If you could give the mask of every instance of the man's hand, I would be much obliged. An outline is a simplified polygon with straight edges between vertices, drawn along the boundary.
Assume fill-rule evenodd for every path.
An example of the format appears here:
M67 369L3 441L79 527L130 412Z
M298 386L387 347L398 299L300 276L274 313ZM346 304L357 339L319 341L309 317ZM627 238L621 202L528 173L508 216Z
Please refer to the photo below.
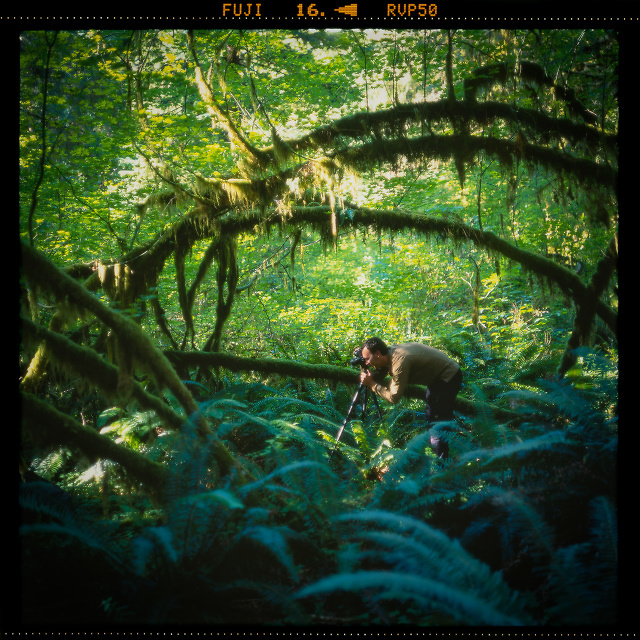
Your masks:
M360 374L360 382L370 389L373 389L376 383L371 372L368 370L363 370Z

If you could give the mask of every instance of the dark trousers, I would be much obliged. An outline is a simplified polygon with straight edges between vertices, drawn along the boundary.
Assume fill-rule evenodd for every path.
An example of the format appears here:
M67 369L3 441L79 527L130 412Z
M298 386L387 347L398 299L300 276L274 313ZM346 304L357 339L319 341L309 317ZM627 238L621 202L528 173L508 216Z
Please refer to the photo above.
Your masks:
M453 408L455 400L461 388L462 382L462 373L460 369L449 382L438 381L431 386L427 391L426 396L426 412L427 422L429 425L434 422L453 420ZM445 438L439 432L435 432L432 428L432 434L430 439L431 445L437 456L443 459L448 458L449 452L449 446Z

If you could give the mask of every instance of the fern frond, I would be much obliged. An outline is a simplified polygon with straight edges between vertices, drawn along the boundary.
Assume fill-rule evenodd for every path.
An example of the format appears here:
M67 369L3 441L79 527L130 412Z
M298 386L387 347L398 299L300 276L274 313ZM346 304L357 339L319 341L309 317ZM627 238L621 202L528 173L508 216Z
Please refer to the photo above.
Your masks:
M496 505L504 510L507 515L507 525L510 529L512 536L520 535L524 539L530 555L540 557L543 562L547 561L553 556L555 545L555 532L552 526L546 522L540 512L519 492L500 488L493 487L485 489L485 495Z
M267 398L261 402L258 408L262 409L267 408L274 410L276 414L285 416L288 415L298 416L303 413L311 415L320 415L329 420L336 420L340 417L334 408L306 400L293 397L283 396Z
M232 511L244 509L244 504L230 491L226 489L218 489L211 491L205 491L186 496L177 500L167 508L170 527L176 538L176 542L180 544L180 554L182 558L193 558L207 551L216 540L218 533L222 530L232 517Z
M385 477L385 484L396 482L406 476L413 472L419 472L423 471L428 463L427 456L427 450L430 450L430 432L426 430L411 439L404 449L395 451L394 461Z
M238 400L222 397L224 398L215 398L202 401L199 405L201 412L209 418L218 419L218 420L223 419L229 410L238 409L247 409L247 404Z
M484 470L512 469L531 464L531 458L547 455L560 456L574 458L579 455L572 446L565 433L560 431L552 431L537 437L504 445L494 449L475 450L466 457L474 458Z
M548 574L548 589L552 601L548 609L550 623L570 625L595 625L612 624L616 622L618 606L618 560L617 525L614 507L606 498L596 497L590 502L591 516L591 535L589 540L556 550L553 562L550 566Z
M602 496L598 496L591 501L591 527L592 537L596 542L601 556L612 567L618 567L618 524L616 510L610 501L606 498Z
M296 596L299 599L322 596L339 591L367 594L368 598L379 601L388 600L413 603L425 612L442 612L454 623L473 626L485 625L498 626L526 625L529 619L503 612L491 602L482 599L462 588L451 587L433 579L395 571L360 571L352 573L334 575L323 579L299 591Z
M304 461L299 461L278 469L263 478L246 485L239 490L241 494L244 494L275 478L297 473L302 469L314 468L331 477L335 477L335 475L330 468L323 464L315 461L306 460Z
M244 529L240 538L251 540L261 546L261 548L272 556L285 568L288 574L295 583L299 580L298 572L289 548L289 538L298 536L294 532L286 527L279 527L259 525L250 527Z
M52 544L55 539L59 547L69 546L77 551L78 547L98 553L100 557L107 560L115 568L124 573L127 569L127 565L119 554L119 550L117 544L112 545L96 534L95 530L85 527L80 527L65 525L58 523L53 522L44 524L23 525L19 528L21 538L41 537L41 544Z
M137 575L144 576L150 571L157 571L159 565L166 569L167 566L174 567L179 563L179 553L175 547L173 533L168 527L147 527L143 534L135 538L132 543L132 564Z
M42 457L36 457L32 462L30 466L33 468L34 472L48 480L52 479L62 468L71 456L71 452L67 448L63 448L50 452Z
M19 503L22 510L34 512L39 518L43 515L48 518L52 518L63 524L71 526L80 526L82 519L78 511L78 505L70 495L51 482L37 481L20 484Z

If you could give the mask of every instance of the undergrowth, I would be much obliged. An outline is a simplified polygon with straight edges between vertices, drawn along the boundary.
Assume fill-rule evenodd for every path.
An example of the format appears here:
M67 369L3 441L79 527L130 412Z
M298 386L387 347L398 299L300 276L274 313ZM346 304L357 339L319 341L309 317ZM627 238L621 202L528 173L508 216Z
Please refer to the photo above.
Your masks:
M453 457L444 463L433 455L419 402L386 408L381 419L371 406L348 423L337 447L335 437L349 402L350 389L235 382L216 393L197 389L200 407L216 432L207 443L188 429L178 435L160 430L148 414L105 410L99 422L103 432L173 470L161 504L109 464L77 471L66 467L64 451L41 452L30 461L38 480L21 483L23 619L28 622L323 625L493 626L615 624L618 562L615 471L617 451L616 366L591 352L579 352L579 368L563 381L538 378L538 351L525 349L516 369L507 372L487 360L502 388L488 395L484 375L468 380L462 395L509 408L515 417L503 423L488 411L435 426L449 439ZM215 437L223 440L252 473L249 482L236 473L221 478L211 451ZM485 346L475 342L475 358L481 358Z

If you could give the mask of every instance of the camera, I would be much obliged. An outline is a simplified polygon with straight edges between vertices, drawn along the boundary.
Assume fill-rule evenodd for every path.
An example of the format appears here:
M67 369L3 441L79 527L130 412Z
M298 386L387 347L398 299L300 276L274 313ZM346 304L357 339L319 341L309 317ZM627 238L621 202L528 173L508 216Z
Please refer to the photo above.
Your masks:
M353 357L350 361L350 365L354 367L359 366L364 369L368 371L368 367L362 354L362 348L356 348L353 353Z
M358 366L365 371L369 371L369 367L366 363L364 358L362 354L362 348L358 348L354 350L352 359L350 361L350 365L355 367ZM372 374L374 379L378 382L382 382L389 373L389 369L390 368L386 367L374 369Z

